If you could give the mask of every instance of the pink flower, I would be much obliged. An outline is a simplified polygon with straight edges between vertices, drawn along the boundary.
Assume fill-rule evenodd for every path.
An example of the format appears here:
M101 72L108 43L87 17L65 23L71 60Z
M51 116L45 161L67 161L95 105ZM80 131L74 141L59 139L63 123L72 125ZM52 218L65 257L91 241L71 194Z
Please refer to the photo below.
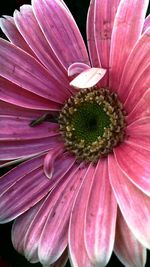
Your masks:
M33 263L40 261L43 266L64 266L68 256L68 252L73 267L81 267L106 266L111 256L113 250L122 263L126 266L141 267L145 265L146 259L146 248L150 248L150 107L150 19L145 17L149 0L91 0L89 8L87 23L87 36L89 56L81 35L70 12L63 1L57 0L32 0L32 6L24 5L10 17L1 18L1 28L10 41L0 39L0 143L0 154L1 166L7 166L17 162L21 163L11 170L0 179L0 222L5 223L16 218L12 231L12 240L15 248Z

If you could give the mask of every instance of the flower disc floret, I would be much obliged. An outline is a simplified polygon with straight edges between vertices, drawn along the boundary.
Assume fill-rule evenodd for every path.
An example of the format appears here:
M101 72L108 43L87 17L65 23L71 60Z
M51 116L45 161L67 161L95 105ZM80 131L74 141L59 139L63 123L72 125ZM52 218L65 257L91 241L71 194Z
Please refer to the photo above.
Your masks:
M74 97L70 97L63 107L60 113L58 123L59 121L60 130L62 137L63 137L66 149L70 151L75 155L77 159L86 161L87 162L96 162L100 157L104 157L113 150L113 148L123 141L125 134L125 119L123 107L121 103L118 99L116 94L111 92L107 89L93 87L95 88L88 88L77 93Z

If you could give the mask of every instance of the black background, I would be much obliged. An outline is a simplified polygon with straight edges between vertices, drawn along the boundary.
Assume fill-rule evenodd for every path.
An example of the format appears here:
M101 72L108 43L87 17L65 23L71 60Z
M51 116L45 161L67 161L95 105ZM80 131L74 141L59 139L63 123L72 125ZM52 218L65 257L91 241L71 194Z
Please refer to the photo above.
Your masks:
M11 229L12 223L8 223L10 224L0 225L0 267L31 267L29 266L36 267L41 267L41 264L31 264L27 262L25 258L17 253L13 248L12 246L10 236L11 238ZM84 38L85 40L85 38L86 16L89 3L90 0L65 0L65 1L72 13L79 27ZM13 11L20 8L18 7L23 4L29 4L32 2L29 0L7 0L3 1L3 7L1 2L0 12L0 16L5 15L13 15ZM109 263L106 267L114 267L116 266L121 267L123 266L113 254ZM147 262L146 267L150 267L150 253L148 252ZM66 266L66 267L70 267L69 261ZM1 32L1 36L4 37L2 34Z

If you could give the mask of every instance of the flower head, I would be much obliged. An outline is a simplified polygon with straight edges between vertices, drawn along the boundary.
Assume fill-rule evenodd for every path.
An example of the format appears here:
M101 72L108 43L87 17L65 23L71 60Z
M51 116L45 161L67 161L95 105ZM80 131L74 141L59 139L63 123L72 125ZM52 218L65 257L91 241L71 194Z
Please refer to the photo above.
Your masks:
M87 267L106 266L111 256L113 250L124 265L140 267L144 266L146 259L146 248L150 248L150 233L149 229L150 207L150 141L150 111L149 107L150 93L150 22L149 17L145 18L149 0L91 0L87 20L87 36L88 52L77 26L70 12L64 2L59 0L32 0L32 5L23 5L19 11L15 11L13 17L5 16L0 22L3 31L10 41L0 39L0 124L1 128L0 137L0 154L1 166L6 166L15 163L21 163L0 178L0 222L4 223L16 218L12 230L12 240L15 248L31 262L41 262L43 266L64 266L68 255L73 267Z

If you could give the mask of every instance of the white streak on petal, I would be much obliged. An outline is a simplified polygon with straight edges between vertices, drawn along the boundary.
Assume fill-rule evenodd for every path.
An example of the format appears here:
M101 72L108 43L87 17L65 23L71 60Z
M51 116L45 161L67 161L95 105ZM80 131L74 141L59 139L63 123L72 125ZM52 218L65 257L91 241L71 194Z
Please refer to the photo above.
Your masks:
M70 85L74 86L75 88L79 88L83 89L92 87L96 85L104 76L106 72L106 70L102 68L91 68L87 70L86 70L81 73L74 79L70 82Z

